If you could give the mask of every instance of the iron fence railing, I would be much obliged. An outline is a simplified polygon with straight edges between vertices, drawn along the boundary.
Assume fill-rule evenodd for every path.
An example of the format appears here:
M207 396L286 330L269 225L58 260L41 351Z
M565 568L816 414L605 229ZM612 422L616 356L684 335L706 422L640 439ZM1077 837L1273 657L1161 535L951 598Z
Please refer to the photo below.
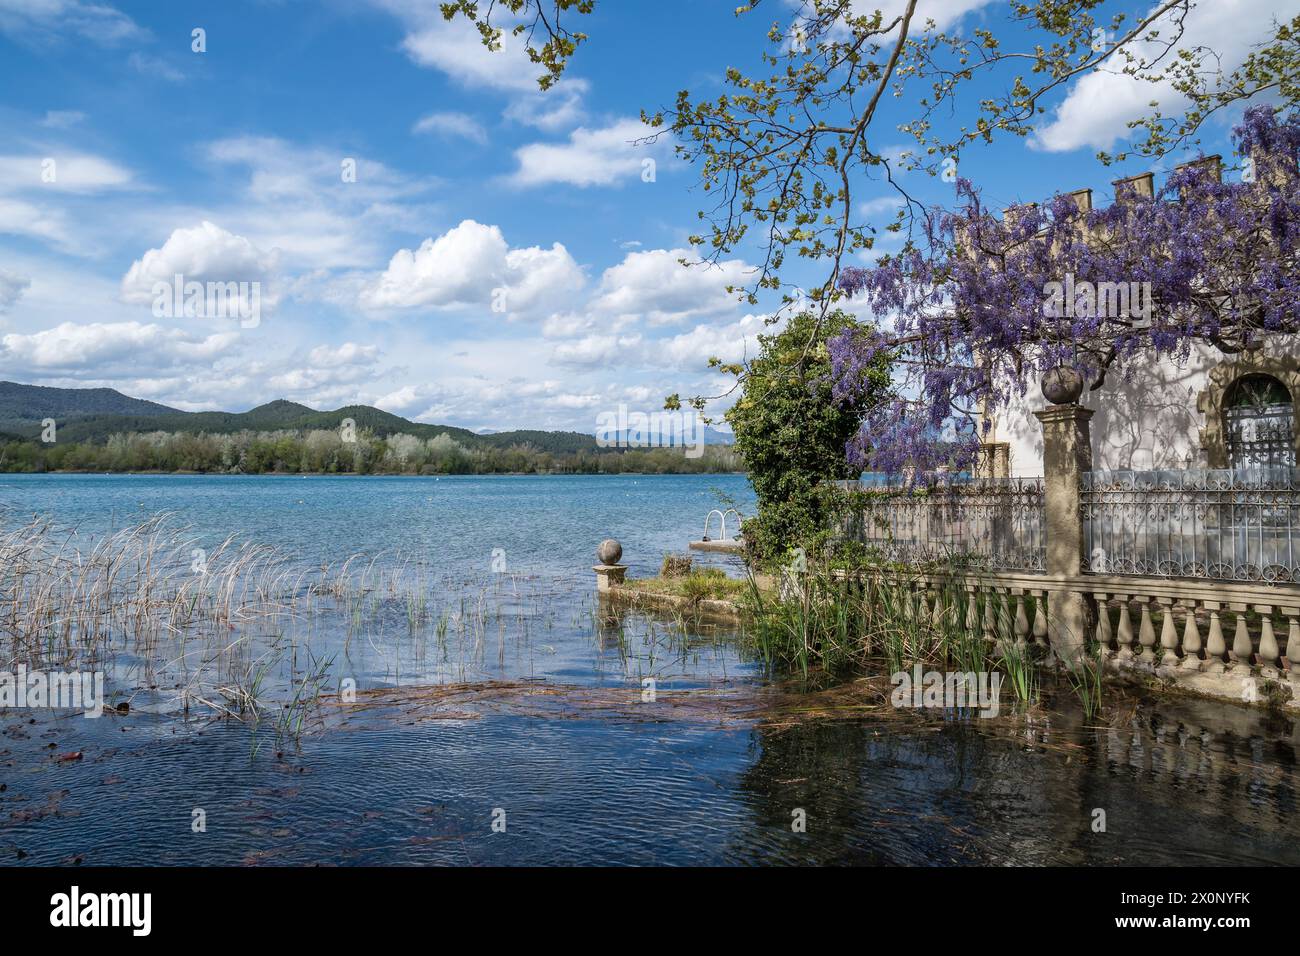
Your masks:
M1228 470L1154 471L1096 471L1084 474L1081 490L1082 517L1090 570L1095 573L1149 575L1263 582L1300 582L1300 470L1287 467L1261 466Z
M991 480L955 480L918 486L897 485L874 482L843 482L839 485L852 494L852 504L840 530L845 538L861 543L880 561L914 565L940 561L996 570L1043 571L1045 558L1044 490L1041 477Z

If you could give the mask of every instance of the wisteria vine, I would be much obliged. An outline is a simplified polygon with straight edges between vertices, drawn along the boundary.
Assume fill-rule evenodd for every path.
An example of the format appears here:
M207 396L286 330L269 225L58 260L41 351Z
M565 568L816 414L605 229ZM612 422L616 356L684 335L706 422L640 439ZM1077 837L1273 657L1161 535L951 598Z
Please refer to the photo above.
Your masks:
M1199 341L1233 354L1249 347L1264 333L1300 331L1296 256L1300 235L1300 110L1281 118L1268 106L1248 109L1232 137L1243 162L1241 175L1222 182L1215 158L1180 167L1152 197L1122 184L1111 206L1084 211L1071 195L1057 195L1049 204L1016 206L1000 218L990 213L969 181L958 180L958 208L928 215L922 242L872 268L845 268L840 289L893 325L888 333L858 326L829 343L837 399L852 399L869 364L884 351L902 372L893 399L874 408L846 451L855 466L893 474L969 468L993 413L1050 367L1073 366L1095 389L1138 353L1152 351L1181 361ZM1141 299L1089 300L1088 289L1132 289ZM1048 289L1066 289L1054 301Z

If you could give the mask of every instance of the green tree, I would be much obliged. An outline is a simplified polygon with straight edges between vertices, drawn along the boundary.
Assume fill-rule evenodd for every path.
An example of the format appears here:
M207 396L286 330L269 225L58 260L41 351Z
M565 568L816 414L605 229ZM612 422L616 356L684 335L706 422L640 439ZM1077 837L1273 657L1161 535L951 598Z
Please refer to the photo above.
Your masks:
M837 309L820 320L814 312L803 312L792 318L782 331L759 336L761 353L745 366L719 366L725 371L743 379L743 394L724 416L736 435L736 447L744 459L758 501L758 516L745 523L744 535L753 556L764 566L779 561L790 548L801 546L810 551L820 549L828 537L833 495L830 482L857 477L846 461L845 447L858 431L867 411L890 393L889 365L883 356L865 371L866 385L857 401L841 401L833 393L828 340L858 322L851 316Z

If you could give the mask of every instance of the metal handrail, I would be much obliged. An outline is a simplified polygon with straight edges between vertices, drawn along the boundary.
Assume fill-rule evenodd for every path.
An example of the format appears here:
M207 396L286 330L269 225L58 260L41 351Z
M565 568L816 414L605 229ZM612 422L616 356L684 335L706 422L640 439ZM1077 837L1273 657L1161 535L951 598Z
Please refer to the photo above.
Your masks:
M710 520L714 514L718 514L720 519L720 536L717 540L722 541L735 540L727 537L727 525L726 518L728 514L734 514L736 518L736 526L739 530L744 518L736 508L729 508L724 511L719 509L713 509L707 514L705 519L702 540L707 541L711 540L708 535Z

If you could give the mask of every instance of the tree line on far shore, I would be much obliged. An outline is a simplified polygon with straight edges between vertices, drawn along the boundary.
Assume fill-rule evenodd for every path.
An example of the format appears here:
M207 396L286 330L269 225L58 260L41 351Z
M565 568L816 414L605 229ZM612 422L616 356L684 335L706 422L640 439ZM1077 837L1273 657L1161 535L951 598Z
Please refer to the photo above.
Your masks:
M16 440L0 441L0 473L26 473L60 471L103 472L188 472L218 474L386 474L429 475L526 473L538 474L707 473L744 471L740 456L728 445L708 445L697 458L688 456L683 448L619 448L561 453L541 450L526 444L507 447L469 448L444 433L428 439L403 433L381 437L360 429L350 441L338 430L322 430L219 433L149 432L111 435L104 443Z

